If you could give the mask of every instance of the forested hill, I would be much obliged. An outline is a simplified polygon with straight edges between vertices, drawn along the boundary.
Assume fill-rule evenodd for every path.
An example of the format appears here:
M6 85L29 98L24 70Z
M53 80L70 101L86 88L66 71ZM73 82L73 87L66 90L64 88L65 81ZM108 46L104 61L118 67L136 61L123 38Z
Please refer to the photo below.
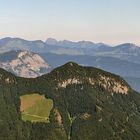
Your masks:
M126 140L139 140L140 128L140 94L136 93L122 78L116 75L95 68L89 67L84 67L80 66L72 62L70 62L58 68L57 68L50 73L37 78L32 78L30 79L17 77L1 69L0 70L0 139L3 140L69 140L106 140L117 140L121 139ZM38 93L42 95L53 100L53 107L51 111L50 110L49 120L47 123L39 122L35 123L28 121L23 121L22 116L20 110L20 96L25 95L33 94L34 93Z

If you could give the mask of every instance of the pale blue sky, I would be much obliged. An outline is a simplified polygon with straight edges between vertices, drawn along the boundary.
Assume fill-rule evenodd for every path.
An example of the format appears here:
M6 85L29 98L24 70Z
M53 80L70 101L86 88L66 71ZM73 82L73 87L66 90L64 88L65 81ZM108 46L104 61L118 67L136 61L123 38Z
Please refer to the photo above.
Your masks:
M90 40L96 42L104 42L110 44L117 44L125 42L130 42L140 44L140 0L0 0L0 38L8 36L15 37L19 37L31 40L39 39L44 40L49 37L55 38L59 40L67 39L75 41L80 40Z

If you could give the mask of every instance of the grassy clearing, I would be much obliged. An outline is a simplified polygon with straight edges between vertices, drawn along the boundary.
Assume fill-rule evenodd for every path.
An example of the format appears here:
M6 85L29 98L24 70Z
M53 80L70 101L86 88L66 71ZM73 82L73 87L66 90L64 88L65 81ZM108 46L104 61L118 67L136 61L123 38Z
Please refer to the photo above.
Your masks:
M37 122L44 122L48 123L49 121L50 120L46 117L43 117L34 115L26 114L27 113L22 113L22 120L26 121Z
M53 101L50 99L45 98L45 96L42 96L38 94L31 94L29 95L25 95L20 97L21 102L20 111L21 109L22 119L23 121L40 122L47 122L47 123L49 122L49 118L50 112L53 107Z

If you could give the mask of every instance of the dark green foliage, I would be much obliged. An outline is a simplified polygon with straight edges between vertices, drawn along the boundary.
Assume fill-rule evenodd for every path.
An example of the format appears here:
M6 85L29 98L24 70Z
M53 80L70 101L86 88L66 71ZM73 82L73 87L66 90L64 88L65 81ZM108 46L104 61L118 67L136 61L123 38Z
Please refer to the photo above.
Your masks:
M49 74L33 79L20 78L13 75L1 69L0 70L0 135L0 140L65 140L69 139L74 140L140 140L140 95L131 89L129 85L122 79L118 76L95 68L82 67L74 63L69 63L65 65L56 69ZM38 123L24 122L21 120L20 105L20 101L19 97L26 94L30 94L33 93L37 93L44 94L47 98L51 98L54 102L54 106L50 114L50 123ZM105 75L108 77L113 77L117 82L121 82L122 85L126 85L129 89L129 93L125 95L118 93L111 94L108 90L106 90L98 84L92 85L87 82L87 78L94 78L98 82L99 75ZM79 84L71 84L64 88L58 86L58 84L70 78L78 78L83 82Z

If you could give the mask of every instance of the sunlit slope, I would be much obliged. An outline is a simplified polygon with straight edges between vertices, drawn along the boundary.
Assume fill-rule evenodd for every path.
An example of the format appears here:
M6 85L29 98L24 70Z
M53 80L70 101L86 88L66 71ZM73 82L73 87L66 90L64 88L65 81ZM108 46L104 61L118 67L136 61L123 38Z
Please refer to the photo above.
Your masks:
M20 109L22 116L22 120L26 121L37 122L49 122L49 118L50 112L53 107L53 101L50 99L45 98L45 96L42 96L38 94L31 94L29 95L25 95L20 97L21 103Z

